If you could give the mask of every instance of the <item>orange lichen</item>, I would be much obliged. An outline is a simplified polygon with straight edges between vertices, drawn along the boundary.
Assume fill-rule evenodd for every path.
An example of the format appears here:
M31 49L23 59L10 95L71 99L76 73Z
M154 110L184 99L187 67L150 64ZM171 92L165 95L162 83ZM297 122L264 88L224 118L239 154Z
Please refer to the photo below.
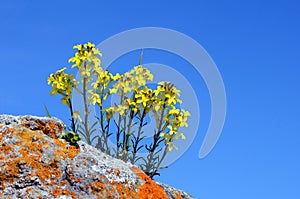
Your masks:
M94 191L98 191L96 192L101 191L102 191L106 189L106 187L102 182L96 181L94 183L95 186L92 187L93 192Z
M76 199L76 194L74 192L67 190L56 188L52 191L52 196L56 198L57 198L62 195L71 196L72 196L73 199Z
M114 187L118 193L120 197L120 199L135 198L137 198L137 194L138 194L135 190L131 188L127 185L125 184L127 183L122 184L114 182L112 183L111 183Z
M79 182L83 180L80 178L74 178L74 182L78 183Z
M131 170L135 172L144 182L144 184L138 188L138 191L137 198L144 199L167 199L169 198L163 188L161 187L157 184L149 177L137 167L131 167Z
M92 193L96 195L97 197L98 195L98 198L104 197L107 198L112 198L112 196L110 190L109 191L103 182L95 181L91 187L92 191Z
M56 124L52 122L48 122L48 124L51 129L54 129L58 126Z
M113 199L112 192L108 189L104 183L99 181L95 181L91 187L92 193L96 195L99 199L104 197L108 199Z
M27 121L33 121L36 125L34 129L35 130L42 130L44 134L45 134L53 139L58 138L58 134L63 132L64 130L65 132L65 128L62 124L58 123L55 123L51 121L46 122L45 120L36 118L26 117L20 117L21 125L27 128L31 127L30 126L30 123Z
M120 170L118 169L116 169L116 176L120 177L119 176L120 174Z
M39 130L35 130L33 131L22 127L20 128L8 128L2 131L1 132L3 136L0 136L0 143L5 135L14 135L18 140L16 144L19 148L18 153L15 151L13 146L0 146L0 161L4 161L4 166L0 170L0 184L4 190L4 182L13 183L15 180L20 178L20 170L22 165L26 164L31 167L31 172L27 175L32 176L38 176L42 182L50 179L50 185L55 185L62 175L62 171L59 168L59 159L66 158L72 159L78 154L80 150L72 146L68 148L65 143L60 140L56 139L54 140L56 149L54 155L54 159L52 160L50 159L47 164L41 162L41 158L43 157L43 151L47 149L53 148L53 146L49 145L48 142L43 134L43 126L39 126ZM56 194L72 195L75 199L75 194L65 190L57 191L56 189ZM49 129L54 127L56 123L50 123L46 130L49 134L51 130L54 135L54 130ZM9 155L10 159L5 162L5 156ZM31 191L31 189L27 189L27 193ZM53 175L57 177L53 179ZM67 183L59 183L62 185ZM0 197L4 194L0 193ZM77 182L80 179L76 179ZM44 122L40 122L40 124Z
M80 149L73 146L71 146L67 148L66 143L61 140L57 139L55 139L54 142L56 145L61 146L58 148L61 148L54 151L61 157L64 158L68 158L73 159L80 151Z
M100 176L100 180L93 182L93 184L89 184L85 187L82 186L81 189L85 188L86 190L91 189L92 194L96 195L100 199L104 197L107 198L113 198L117 197L121 199L133 198L146 199L169 199L163 188L158 185L139 169L135 167L131 168L143 181L142 185L129 186L129 184L125 183L111 182L107 182L103 176ZM111 173L116 173L116 176L120 174L120 170L112 168L108 173L113 174ZM79 182L79 178L78 180L71 175L68 176L71 180Z
M61 181L63 182L60 182L59 186L61 187L67 185L67 182L65 181Z
M28 199L29 197L29 192L33 189L30 187L26 189L26 195Z
M4 152L5 156L6 154L7 156L12 149L12 147L10 146L3 146L1 147L3 152Z
M174 192L176 199L182 199L182 197L178 192Z

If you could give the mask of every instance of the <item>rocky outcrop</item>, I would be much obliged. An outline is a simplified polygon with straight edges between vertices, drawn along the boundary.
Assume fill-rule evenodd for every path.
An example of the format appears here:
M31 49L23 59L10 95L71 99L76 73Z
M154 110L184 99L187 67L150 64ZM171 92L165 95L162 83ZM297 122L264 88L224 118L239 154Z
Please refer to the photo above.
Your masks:
M47 199L52 198L67 199L125 198L146 198L159 199L170 198L174 199L185 198L193 198L185 192L173 188L167 185L157 183L152 180L137 167L106 155L95 148L81 141L77 143L79 147L75 147L64 140L58 138L66 129L64 123L57 118L26 116L22 116L0 115L0 198L7 199L9 198L14 199L20 198L29 199Z

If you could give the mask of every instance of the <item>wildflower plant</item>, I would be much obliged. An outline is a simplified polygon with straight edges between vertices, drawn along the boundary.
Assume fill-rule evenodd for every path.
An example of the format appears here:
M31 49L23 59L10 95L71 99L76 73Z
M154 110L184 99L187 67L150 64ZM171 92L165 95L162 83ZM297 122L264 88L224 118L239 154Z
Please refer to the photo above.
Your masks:
M68 142L74 145L76 145L77 142L81 140L81 136L80 138L79 134L77 134L71 131L68 132L59 136L59 139L64 139Z
M176 108L182 103L180 99L180 92L171 82L159 82L156 89L152 89L147 86L147 81L153 80L153 74L147 69L142 66L142 55L140 58L140 63L131 70L123 74L118 73L114 75L101 67L100 57L102 56L101 52L91 42L74 46L77 52L68 61L73 63L72 68L77 68L81 78L82 86L79 86L79 81L75 80L73 75L65 73L66 67L49 76L48 83L53 87L49 95L59 94L63 96L62 103L67 104L70 109L72 122L71 128L74 133L72 137L79 132L89 145L96 141L95 147L103 152L127 162L128 161L134 164L141 162L138 166L148 175L152 178L156 175L159 175L158 171L164 167L161 165L168 152L178 148L174 144L177 139L185 139L185 135L179 132L180 127L188 127L187 119L190 114L187 110ZM156 128L154 129L151 143L146 143L142 141L146 138L143 128L147 125L146 116L151 115L155 118ZM84 110L83 119L78 111L74 111L71 101L72 92L76 90L82 97L83 99ZM88 117L91 111L91 106L96 106L99 111L99 115L95 115L98 121L90 125ZM106 107L104 102L112 95L118 95L121 102ZM109 137L115 134L115 147L109 146ZM143 149L148 152L146 157L138 156L138 153ZM112 133L111 125L116 126L116 132ZM95 128L98 122L99 129Z
M71 101L72 94L73 90L79 82L75 80L74 75L72 74L67 74L64 72L67 68L63 68L61 69L56 71L55 74L51 74L48 78L48 85L51 84L52 86L52 90L50 91L50 95L53 95L58 94L62 95L61 101L63 105L68 105L69 108L71 113L72 121L72 130L75 131L75 127L74 116L78 113L74 113ZM46 109L48 113L49 114L48 110Z

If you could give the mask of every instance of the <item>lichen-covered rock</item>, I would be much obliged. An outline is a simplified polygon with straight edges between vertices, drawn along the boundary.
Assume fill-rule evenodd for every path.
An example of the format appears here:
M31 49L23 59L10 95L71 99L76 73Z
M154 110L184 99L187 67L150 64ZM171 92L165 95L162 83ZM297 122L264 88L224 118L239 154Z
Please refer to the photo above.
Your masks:
M179 199L177 198L186 199L192 199L193 197L185 192L181 190L175 189L175 188L165 184L159 182L155 182L159 185L164 189L166 193L169 197L171 199Z
M152 180L138 168L130 164L111 157L99 151L95 148L81 141L78 142L79 149L64 140L58 138L66 129L64 123L58 119L53 117L16 116L6 115L0 115L0 199L15 199L19 198L30 199L50 199L55 198L64 199L125 198L149 198L156 199L172 198L176 199L193 198L186 193L163 184L157 184Z

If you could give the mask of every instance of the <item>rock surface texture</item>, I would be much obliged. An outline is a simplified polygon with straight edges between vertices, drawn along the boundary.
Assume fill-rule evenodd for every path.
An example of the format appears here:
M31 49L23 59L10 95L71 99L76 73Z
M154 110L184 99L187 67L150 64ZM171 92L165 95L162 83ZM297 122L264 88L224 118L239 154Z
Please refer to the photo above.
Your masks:
M121 198L128 199L132 198L151 199L162 199L166 198L179 199L189 199L193 197L182 191L160 183L157 183L152 180L138 168L130 164L109 156L99 151L95 148L81 141L78 142L79 148L70 145L64 140L57 137L66 131L65 123L56 118L28 116L22 116L0 115L0 199L50 199L54 198L65 199L92 199Z

